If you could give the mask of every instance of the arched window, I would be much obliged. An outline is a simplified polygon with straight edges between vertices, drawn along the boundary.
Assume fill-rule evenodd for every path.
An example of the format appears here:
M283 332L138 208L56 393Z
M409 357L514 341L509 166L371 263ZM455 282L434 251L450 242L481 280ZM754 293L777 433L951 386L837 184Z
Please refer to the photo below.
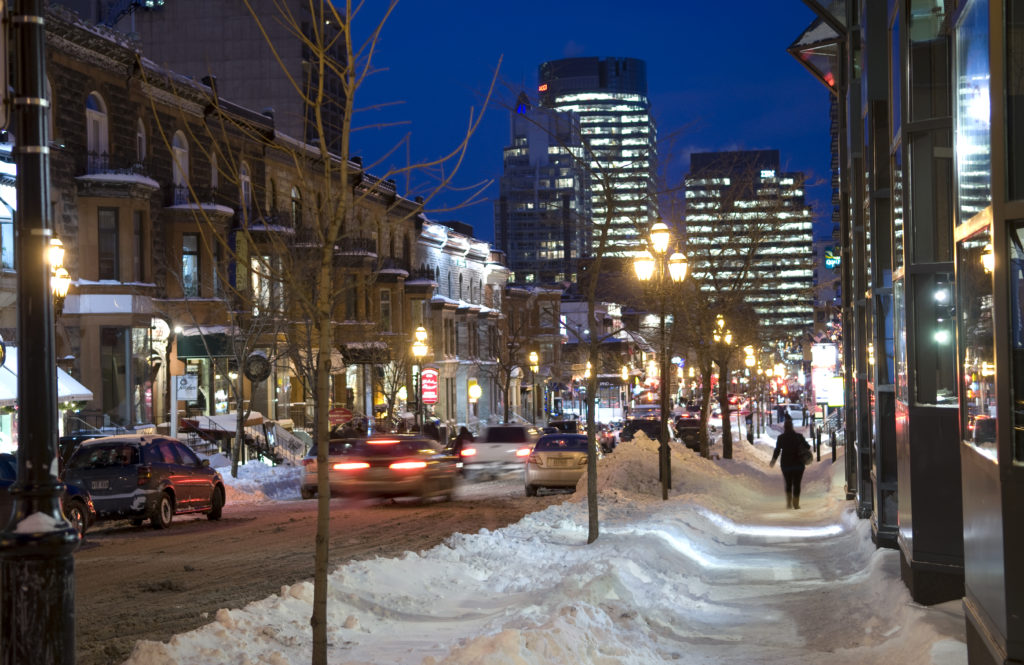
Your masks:
M107 112L105 103L98 93L93 92L88 95L86 102L87 150L90 167L90 172L95 173L105 169L107 164L109 149Z
M145 162L147 146L145 127L142 119L138 118L136 126L136 162L141 165Z
M242 205L245 210L251 210L252 206L252 184L250 172L247 163L243 162L241 165L239 175L241 195L241 201Z
M297 187L292 187L291 192L291 213L293 224L297 227L301 224L302 214L302 203L300 191Z
M187 186L189 175L189 149L187 141L183 132L179 130L173 135L172 142L172 156L173 160L172 169L172 176L173 182L176 187L183 187Z

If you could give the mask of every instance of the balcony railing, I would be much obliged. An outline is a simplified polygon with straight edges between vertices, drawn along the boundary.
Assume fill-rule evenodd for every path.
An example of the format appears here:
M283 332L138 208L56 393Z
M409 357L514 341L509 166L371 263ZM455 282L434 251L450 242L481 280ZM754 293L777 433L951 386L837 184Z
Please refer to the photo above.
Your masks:
M100 153L90 152L86 154L84 172L88 175L122 175L127 176L148 175L148 169L144 162L136 160L120 164L114 163L107 152Z

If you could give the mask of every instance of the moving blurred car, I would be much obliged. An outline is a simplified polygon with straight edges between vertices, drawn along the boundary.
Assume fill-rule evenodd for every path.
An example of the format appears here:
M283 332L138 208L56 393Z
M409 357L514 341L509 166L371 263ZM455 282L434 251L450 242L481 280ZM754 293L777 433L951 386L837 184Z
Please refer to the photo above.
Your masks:
M169 528L175 514L204 513L211 520L220 520L225 502L225 487L220 474L209 466L209 460L200 458L183 442L167 436L144 434L128 434L96 438L81 442L69 460L65 474L67 481L87 488L91 494L99 519L130 519L136 526L148 518L155 529Z
M484 472L500 472L519 469L540 435L539 429L529 425L513 424L489 426L471 445L463 448L461 452L463 467L468 478Z
M344 454L351 448L355 439L349 438L338 438L329 440L328 451L328 479L332 495L339 494L345 476L333 468L335 463L339 462ZM310 499L316 496L318 484L318 447L315 441L301 462L303 466L303 473L300 488L300 495L302 499Z
M603 453L607 454L613 451L617 444L617 435L610 425L599 424L596 439L599 447Z
M562 487L575 487L586 467L587 459L587 436L579 434L549 434L539 438L528 458L525 468L525 496L536 496L539 488Z
M96 520L96 513L94 505L88 491L77 485L71 484L65 484L65 488L61 495L61 506L66 519L73 525L80 537L84 537L86 532ZM17 460L14 454L3 452L0 456L0 524L6 524L10 518L13 507L13 499L9 490L16 480L17 472Z
M549 426L554 428L560 433L580 433L583 428L578 420L558 420L554 421L550 421Z
M646 436L652 440L657 441L660 435L660 420L638 419L632 419L626 421L619 435L619 441L631 441L638 431L643 432Z
M442 451L438 442L428 437L409 435L382 435L354 440L337 458L332 458L332 491L345 495L372 497L416 497L422 500L438 496L451 501L455 490L457 473L456 458Z

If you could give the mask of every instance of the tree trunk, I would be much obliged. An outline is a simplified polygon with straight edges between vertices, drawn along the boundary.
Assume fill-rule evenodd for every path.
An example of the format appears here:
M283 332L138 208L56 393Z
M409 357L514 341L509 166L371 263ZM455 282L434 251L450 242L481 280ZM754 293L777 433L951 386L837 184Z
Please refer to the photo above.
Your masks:
M719 379L719 403L722 416L722 455L723 459L732 459L732 443L731 422L728 397L729 381L729 369L727 364L720 364Z
M711 379L712 373L710 364L700 367L702 384L701 392L700 455L705 458L710 458L710 445L708 431L710 416Z
M588 381L586 400L587 408L587 416L586 420L588 443L587 476L588 536L588 544L596 541L599 536L599 520L597 500L597 451L596 428L596 397L600 365L598 355L599 346L595 336L591 334L589 342L589 358L591 366L591 375ZM592 295L588 299L588 321L593 321L595 314L595 301Z

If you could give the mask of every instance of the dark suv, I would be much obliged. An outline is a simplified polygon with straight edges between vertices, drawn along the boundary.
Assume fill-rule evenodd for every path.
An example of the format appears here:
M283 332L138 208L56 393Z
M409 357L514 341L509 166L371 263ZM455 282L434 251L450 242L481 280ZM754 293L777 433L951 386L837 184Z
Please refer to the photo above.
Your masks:
M619 441L631 441L635 433L640 431L653 441L658 441L660 436L661 420L639 419L627 420L619 435Z
M204 513L211 520L220 519L225 501L225 487L220 474L209 466L209 461L198 457L188 446L176 439L164 436L128 434L98 438L81 442L69 460L65 474L66 481L86 487L91 494L99 519L128 519L138 525L148 518L155 529L168 528L175 514Z

